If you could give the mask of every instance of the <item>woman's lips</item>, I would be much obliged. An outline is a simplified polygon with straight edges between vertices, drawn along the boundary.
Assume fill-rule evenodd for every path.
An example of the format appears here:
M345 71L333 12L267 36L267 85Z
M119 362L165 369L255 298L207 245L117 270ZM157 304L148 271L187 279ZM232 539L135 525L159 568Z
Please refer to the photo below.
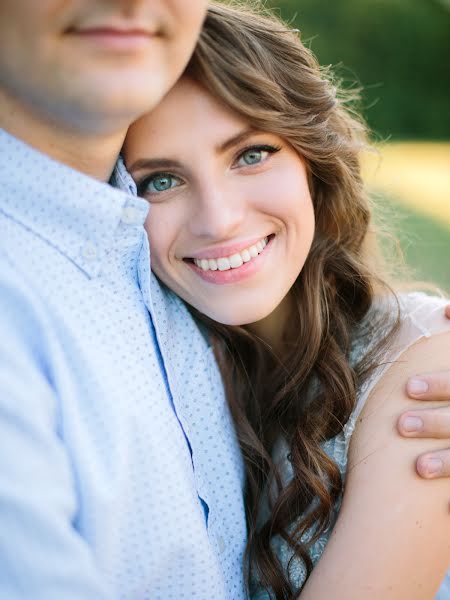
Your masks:
M200 250L188 257L191 259L207 259L211 258L216 259L222 257L227 257L240 252L249 247L270 236L261 236L256 238L252 238L248 240L220 246L213 246L213 247Z
M266 259L272 248L273 236L269 236L267 243L260 253L247 262L243 262L240 266L223 270L205 270L198 266L193 262L186 262L187 265L200 277L205 281L219 285L239 282L252 276L262 267Z

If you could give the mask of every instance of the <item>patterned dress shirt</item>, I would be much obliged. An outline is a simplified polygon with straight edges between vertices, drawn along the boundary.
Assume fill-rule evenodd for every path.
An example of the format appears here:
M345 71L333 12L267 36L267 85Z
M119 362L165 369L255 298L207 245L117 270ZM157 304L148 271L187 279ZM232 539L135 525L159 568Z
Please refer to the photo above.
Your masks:
M246 535L242 494L244 469L213 354L181 301L162 287L151 273L148 240L143 226L148 210L147 201L137 198L134 184L119 160L112 181L117 188L97 181L56 162L2 131L0 138L0 596L4 600L123 600L244 599L242 557Z

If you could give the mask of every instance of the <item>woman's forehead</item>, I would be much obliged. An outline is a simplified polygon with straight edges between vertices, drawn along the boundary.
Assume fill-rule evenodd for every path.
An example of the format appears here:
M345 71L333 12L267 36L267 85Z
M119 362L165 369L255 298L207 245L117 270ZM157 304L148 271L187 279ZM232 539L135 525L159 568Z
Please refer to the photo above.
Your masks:
M146 140L147 146L152 146L156 149L161 149L172 141L181 139L184 143L200 143L204 141L214 145L220 145L229 138L248 128L250 124L242 117L231 110L218 100L202 86L188 77L183 77L175 85L155 109L142 117L131 126L127 137L126 144L139 140Z

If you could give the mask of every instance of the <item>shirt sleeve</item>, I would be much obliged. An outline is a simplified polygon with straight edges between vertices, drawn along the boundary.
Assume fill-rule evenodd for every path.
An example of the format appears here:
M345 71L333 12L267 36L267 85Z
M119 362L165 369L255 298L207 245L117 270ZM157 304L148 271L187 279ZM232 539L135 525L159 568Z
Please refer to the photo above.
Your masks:
M46 358L47 336L44 311L39 309L33 295L0 254L0 598L11 600L99 600L110 598L95 562L92 550L74 527L77 511L77 501L73 476L67 454L58 429L58 401L51 379L51 366Z

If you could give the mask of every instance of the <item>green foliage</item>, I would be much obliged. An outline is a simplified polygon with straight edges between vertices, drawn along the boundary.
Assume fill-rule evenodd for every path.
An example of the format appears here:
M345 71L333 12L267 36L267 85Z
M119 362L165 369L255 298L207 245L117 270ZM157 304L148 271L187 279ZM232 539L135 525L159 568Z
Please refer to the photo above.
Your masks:
M412 280L426 282L436 285L446 292L450 294L450 272L447 261L450 245L450 230L434 220L423 215L419 215L412 210L389 199L391 211L395 216L392 230L399 240L406 264L410 267Z
M449 108L450 90L450 3L444 0L272 0L266 5L278 8L282 17L301 30L302 40L310 46L322 64L338 65L338 72L347 82L356 81L364 87L363 104L366 119L373 130L383 137L403 138L450 139L450 112Z

